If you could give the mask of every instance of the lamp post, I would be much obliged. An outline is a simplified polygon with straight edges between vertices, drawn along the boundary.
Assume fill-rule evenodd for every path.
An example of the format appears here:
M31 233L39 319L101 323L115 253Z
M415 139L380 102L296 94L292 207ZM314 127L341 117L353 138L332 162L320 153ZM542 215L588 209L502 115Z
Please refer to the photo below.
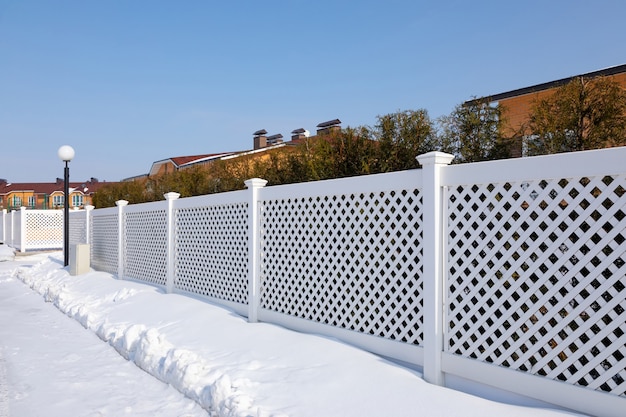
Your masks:
M58 150L58 155L61 160L65 162L64 175L64 266L68 266L69 262L69 190L69 162L73 159L75 152L71 146L63 145Z

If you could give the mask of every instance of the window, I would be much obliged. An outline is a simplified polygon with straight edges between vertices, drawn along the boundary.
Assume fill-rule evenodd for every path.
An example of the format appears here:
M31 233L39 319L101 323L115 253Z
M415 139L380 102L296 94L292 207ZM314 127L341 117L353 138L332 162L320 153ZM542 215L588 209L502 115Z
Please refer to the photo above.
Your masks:
M78 207L83 205L83 195L79 194L76 194L72 195L72 206L74 207Z
M57 207L58 206L63 206L64 204L64 196L62 195L56 195L54 196L53 197L53 206Z
M13 196L12 201L12 205L15 207L21 207L22 203L22 201L21 197L17 196Z
M32 208L35 208L37 199L36 200L36 196L29 196L28 199L28 206Z

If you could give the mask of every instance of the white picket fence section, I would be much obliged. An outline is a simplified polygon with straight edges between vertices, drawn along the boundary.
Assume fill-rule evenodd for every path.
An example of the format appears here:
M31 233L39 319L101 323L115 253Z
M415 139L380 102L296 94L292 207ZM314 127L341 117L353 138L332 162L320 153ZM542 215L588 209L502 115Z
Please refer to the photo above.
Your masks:
M248 190L182 199L170 192L162 202L132 205L120 200L117 207L95 210L84 218L93 268L162 287L169 292L191 294L228 307L254 321L272 322L297 330L332 336L384 356L422 367L425 379L434 384L467 388L467 382L520 395L519 402L543 402L598 416L623 416L626 409L626 219L626 147L602 150L450 166L451 155L435 153L418 156L423 169L351 178L269 187L260 178L246 181Z

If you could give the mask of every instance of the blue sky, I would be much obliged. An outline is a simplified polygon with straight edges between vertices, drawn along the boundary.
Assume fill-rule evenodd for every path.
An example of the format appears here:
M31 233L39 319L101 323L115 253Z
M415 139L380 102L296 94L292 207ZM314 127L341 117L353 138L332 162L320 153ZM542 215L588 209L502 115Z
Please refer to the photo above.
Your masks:
M95 177L109 182L148 172L152 162L170 157L251 149L253 132L262 129L288 137L293 129L302 127L313 132L318 123L339 117L345 126L375 125L376 116L403 110L427 109L432 119L451 113L455 106L473 97L493 94L626 63L626 2L621 0L515 1L271 1L29 0L0 0L0 176L12 182L49 182L62 175L63 163L56 157L58 147L69 143L77 152L70 166L73 181Z

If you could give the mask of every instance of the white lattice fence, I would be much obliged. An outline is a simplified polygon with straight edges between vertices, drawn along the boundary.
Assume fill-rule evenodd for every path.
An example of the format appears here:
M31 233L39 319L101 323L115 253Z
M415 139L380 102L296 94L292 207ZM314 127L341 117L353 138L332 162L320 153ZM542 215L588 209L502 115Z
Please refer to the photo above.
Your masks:
M74 244L85 243L88 241L87 236L88 227L87 226L87 213L84 209L79 211L70 211L70 215L69 230L70 234L69 239L70 245Z
M380 354L423 366L426 381L453 386L460 380L469 380L595 415L621 416L626 402L626 318L626 242L626 174L624 168L626 148L555 156L447 166L451 156L436 153L419 156L425 169L355 178L264 188L262 179L247 181L248 191L182 199L166 195L167 202L99 210L92 217L92 265L96 268L166 286L167 290L198 294L247 315L251 321L260 320L340 338ZM119 237L118 212L127 219ZM118 253L127 260L118 270Z
M422 302L421 261L420 196L415 175L400 174L381 178L382 189L372 185L367 192L357 190L358 179L339 181L312 188L312 192L300 191L296 197L287 197L290 193L288 188L284 198L264 199L261 203L261 308L290 316L413 345L420 345L423 339L421 306ZM263 189L263 195L268 194L271 189Z
M166 285L167 242L166 213L166 202L129 206L124 213L124 273L127 277L159 285Z
M111 273L116 275L118 271L118 246L119 242L118 231L118 220L119 216L117 208L107 208L103 209L95 210L91 219L91 226L90 230L91 236L90 240L91 244L91 264L94 269Z
M618 175L506 182L456 186L449 191L448 203L449 211L448 236L449 258L447 349L457 355L622 396L626 395L626 335L625 246L626 176Z
M176 289L242 305L248 305L248 204L244 200L245 192L225 193L222 198L208 197L175 202L175 274L174 285Z
M24 242L26 250L31 249L57 249L63 247L63 212L58 210L23 210L21 221L26 221L26 232Z

